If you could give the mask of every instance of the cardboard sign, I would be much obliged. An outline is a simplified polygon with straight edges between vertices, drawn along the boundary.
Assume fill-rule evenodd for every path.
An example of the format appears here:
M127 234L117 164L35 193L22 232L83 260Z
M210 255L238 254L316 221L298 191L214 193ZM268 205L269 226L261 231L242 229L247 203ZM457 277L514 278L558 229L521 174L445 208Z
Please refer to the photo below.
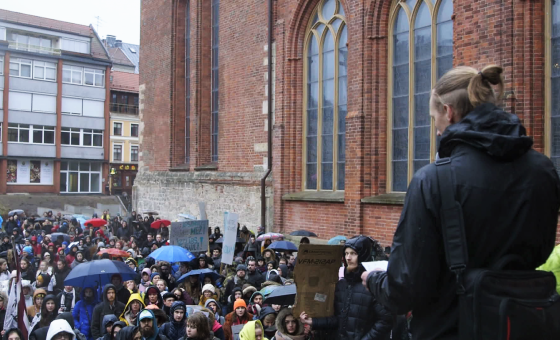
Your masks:
M328 317L334 315L334 295L336 283L338 282L338 273L341 263L343 252L343 246L339 245L324 245L304 244L299 246L294 275L297 288L296 304L294 312L294 315L299 315L304 311L311 317Z
M208 230L209 220L196 220L194 221L190 221L172 222L169 235L170 244L180 246L188 250L192 253L205 252L208 248Z
M239 217L238 214L228 212L224 212L224 232L222 248L222 263L232 265L235 252L235 245L237 237L237 225Z

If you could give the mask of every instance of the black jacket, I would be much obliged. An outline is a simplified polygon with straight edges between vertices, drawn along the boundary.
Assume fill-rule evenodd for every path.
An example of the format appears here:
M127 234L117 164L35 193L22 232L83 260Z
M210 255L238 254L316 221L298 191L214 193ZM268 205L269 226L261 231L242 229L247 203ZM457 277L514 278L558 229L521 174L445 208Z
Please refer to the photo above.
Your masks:
M101 302L94 308L93 313L91 329L92 338L96 339L102 336L105 332L103 329L102 321L104 316L109 314L113 314L118 318L124 310L125 306L123 303L119 302L117 298L115 298L114 304L111 306L107 299L107 291L110 287L116 291L115 286L111 284L106 284L103 290L103 302Z
M335 290L334 312L334 316L323 318L313 318L312 328L319 330L336 329L336 335L332 333L333 339L342 340L385 340L389 338L393 323L393 317L391 313L381 305L377 303L375 299L362 284L361 275L365 270L361 265L358 270L351 272L345 271L345 277L337 282Z
M507 254L520 255L526 262L515 269L533 269L545 262L554 247L560 201L560 182L553 164L547 157L531 149L532 140L525 135L525 130L516 116L509 114L489 103L476 108L456 124L449 126L443 134L439 150L440 157L450 157L452 170L455 174L455 198L462 206L469 258L468 268L488 268ZM458 301L455 294L455 276L447 267L440 222L440 205L435 164L430 164L419 170L414 176L408 189L400 221L395 234L387 273L371 273L368 278L368 287L380 302L398 314L413 310L411 330L414 339L458 339Z
M253 286L259 290L261 289L261 285L265 282L265 278L255 267L255 269L254 273L248 270L246 276L247 281Z

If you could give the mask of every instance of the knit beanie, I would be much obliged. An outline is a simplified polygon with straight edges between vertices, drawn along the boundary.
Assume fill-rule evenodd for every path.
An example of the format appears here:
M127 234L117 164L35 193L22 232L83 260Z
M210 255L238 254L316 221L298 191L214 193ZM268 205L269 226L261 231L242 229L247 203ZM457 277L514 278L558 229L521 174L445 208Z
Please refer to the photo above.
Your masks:
M27 246L23 248L23 251L27 253L32 255L33 253L32 247L31 246Z
M202 293L204 293L206 291L211 291L213 295L214 293L215 295L215 287L211 284L206 284L203 286Z
M240 307L247 308L247 306L244 300L242 299L237 299L234 304L234 310L235 310Z
M241 271L239 270L247 271L247 267L245 265L241 264L240 264L236 267L236 271Z

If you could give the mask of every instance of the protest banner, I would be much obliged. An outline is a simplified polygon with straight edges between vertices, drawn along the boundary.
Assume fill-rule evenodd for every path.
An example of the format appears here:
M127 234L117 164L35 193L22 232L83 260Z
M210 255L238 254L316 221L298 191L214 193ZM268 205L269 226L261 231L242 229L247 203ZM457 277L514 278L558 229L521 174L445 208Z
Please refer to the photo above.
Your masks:
M200 202L198 203L199 207L200 217L199 219L201 220L205 220L207 219L206 208L206 203L204 202Z
M328 317L334 315L334 295L336 283L338 282L338 272L340 267L343 254L343 246L339 245L325 245L301 244L298 250L294 276L297 289L297 297L294 315L299 315L304 311L311 317Z
M209 220L196 220L194 221L188 221L172 222L169 235L170 244L180 246L188 250L192 253L205 252L208 248L208 230Z
M228 212L224 212L224 232L222 248L222 263L231 265L233 263L233 259L235 251L235 245L237 237L237 225L239 217L238 214Z

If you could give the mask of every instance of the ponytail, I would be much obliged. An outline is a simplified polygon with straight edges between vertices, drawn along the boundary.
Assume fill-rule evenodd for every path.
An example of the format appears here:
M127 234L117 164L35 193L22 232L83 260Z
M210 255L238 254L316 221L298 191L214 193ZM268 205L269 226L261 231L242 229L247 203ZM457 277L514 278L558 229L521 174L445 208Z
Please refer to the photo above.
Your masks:
M477 106L486 103L496 103L502 98L504 89L503 70L500 66L494 65L489 65L479 72L475 68L465 66L457 67L447 72L436 84L433 91L434 104L439 111L443 111L443 105L448 105L452 106L461 118ZM492 86L497 86L496 92Z

